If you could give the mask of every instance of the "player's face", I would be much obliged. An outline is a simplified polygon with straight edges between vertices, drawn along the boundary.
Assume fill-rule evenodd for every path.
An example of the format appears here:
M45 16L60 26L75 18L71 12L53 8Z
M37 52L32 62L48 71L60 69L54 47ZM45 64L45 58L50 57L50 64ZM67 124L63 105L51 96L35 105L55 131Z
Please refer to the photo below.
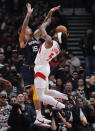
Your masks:
M53 37L54 40L58 42L59 42L58 39L58 34L56 32L55 35Z

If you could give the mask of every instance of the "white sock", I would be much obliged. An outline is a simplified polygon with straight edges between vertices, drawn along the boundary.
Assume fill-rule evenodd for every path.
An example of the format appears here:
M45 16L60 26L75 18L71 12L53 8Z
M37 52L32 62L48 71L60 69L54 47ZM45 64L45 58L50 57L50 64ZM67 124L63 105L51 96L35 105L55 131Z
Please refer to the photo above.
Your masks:
M47 94L56 98L60 98L64 99L64 94L60 92L55 90L53 90L49 89L51 90L47 89L46 91L46 95Z
M60 109L65 108L65 105L61 103L56 100L51 96L44 94L44 90L39 88L36 89L37 95L39 100L45 103L56 107L56 106Z

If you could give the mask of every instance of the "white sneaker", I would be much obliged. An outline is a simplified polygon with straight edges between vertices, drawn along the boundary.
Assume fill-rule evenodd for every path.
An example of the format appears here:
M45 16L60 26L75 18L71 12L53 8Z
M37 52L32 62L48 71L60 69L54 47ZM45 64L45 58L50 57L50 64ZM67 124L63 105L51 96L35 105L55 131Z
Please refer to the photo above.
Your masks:
M64 100L68 100L68 96L65 94L63 94L63 98Z
M44 124L45 122L46 124L51 123L51 120L49 120L43 117Z
M51 125L44 123L44 121L38 120L36 119L34 123L37 127L38 126L46 128L51 128Z
M45 116L41 115L42 116L37 116L36 119L40 121L44 121L42 122L47 124L52 122L51 121L51 120L46 119Z

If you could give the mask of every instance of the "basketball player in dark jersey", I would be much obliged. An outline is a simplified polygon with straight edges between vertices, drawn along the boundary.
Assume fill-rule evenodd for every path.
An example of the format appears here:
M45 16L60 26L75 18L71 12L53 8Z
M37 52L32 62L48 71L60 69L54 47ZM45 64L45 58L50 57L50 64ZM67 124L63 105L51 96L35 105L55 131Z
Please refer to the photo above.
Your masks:
M33 90L34 94L33 92L33 99L36 111L36 121L34 122L35 124L36 125L44 127L49 127L51 126L47 123L51 123L51 120L48 120L44 118L41 114L41 108L40 103L37 99L37 96L35 91L35 87L33 86L34 84L34 63L36 56L37 53L39 48L39 42L37 41L39 34L40 36L40 31L39 29L37 30L33 33L31 27L30 29L28 25L30 17L33 11L33 7L32 9L31 6L28 2L27 7L27 13L22 26L21 31L19 31L19 38L20 46L23 50L24 54L24 60L22 68L22 74L24 82L24 85L25 87L30 86Z

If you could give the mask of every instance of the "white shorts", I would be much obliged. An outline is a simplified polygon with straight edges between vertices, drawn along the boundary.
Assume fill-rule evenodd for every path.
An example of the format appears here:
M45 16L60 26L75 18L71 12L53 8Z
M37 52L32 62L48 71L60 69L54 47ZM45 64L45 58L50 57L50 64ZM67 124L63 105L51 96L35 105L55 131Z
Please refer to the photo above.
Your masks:
M34 70L36 75L37 72L39 72L46 76L47 78L49 76L50 72L50 67L49 63L47 64L39 65L35 65Z

